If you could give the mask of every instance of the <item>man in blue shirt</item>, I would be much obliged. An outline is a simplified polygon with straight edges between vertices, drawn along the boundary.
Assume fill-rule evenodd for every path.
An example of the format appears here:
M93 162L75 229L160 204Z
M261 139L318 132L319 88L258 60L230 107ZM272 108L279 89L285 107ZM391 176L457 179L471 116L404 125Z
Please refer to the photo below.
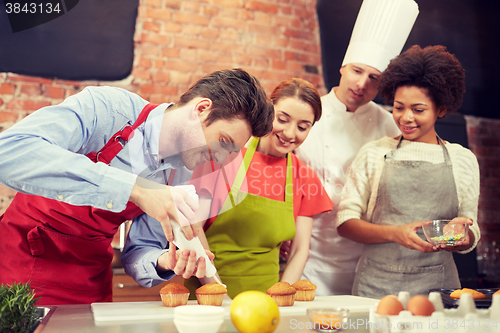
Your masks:
M88 303L111 300L110 242L119 225L129 219L151 225L160 223L168 241L173 239L170 219L180 223L187 238L191 239L194 235L191 226L198 205L187 193L170 185L188 184L192 169L208 160L221 163L230 152L239 150L251 136L263 136L271 130L274 113L257 79L240 69L218 71L203 77L181 96L179 103L153 106L135 94L119 88L105 87L89 87L58 105L42 108L0 134L0 182L19 192L0 220L0 284L29 281L41 299L38 304ZM167 278L177 274L188 276L205 274L205 264L202 258L197 264L194 251L170 251L162 265L173 271L157 272ZM156 260L144 265L143 269L156 269Z

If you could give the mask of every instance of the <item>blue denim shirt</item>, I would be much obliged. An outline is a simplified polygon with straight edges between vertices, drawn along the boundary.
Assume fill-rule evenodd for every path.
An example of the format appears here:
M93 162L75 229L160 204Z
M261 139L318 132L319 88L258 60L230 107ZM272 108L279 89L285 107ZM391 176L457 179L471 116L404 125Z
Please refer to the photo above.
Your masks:
M112 135L129 125L133 124L144 107L148 102L137 95L120 88L112 87L88 87L79 93L68 98L59 105L45 107L33 113L0 134L0 182L17 191L46 197L74 205L86 205L119 213L125 208L138 175L165 184L172 168L176 169L174 185L188 184L192 173L183 165L179 155L158 161L158 145L161 126L165 109L172 104L162 104L152 111L145 123L137 128L132 139L127 143L122 151L111 161L110 166L100 163L93 163L85 154L99 151ZM133 241L127 244L127 249L131 249L125 263L125 271L144 285L151 285L151 277L158 279L158 283L175 275L171 271L161 277L157 275L155 267L158 256L166 251L167 243L165 236L158 235L157 239L161 240L157 247L151 247L149 242L141 244L141 237L133 237ZM163 233L160 223L146 214L142 214L133 220L134 230L140 234L142 229Z

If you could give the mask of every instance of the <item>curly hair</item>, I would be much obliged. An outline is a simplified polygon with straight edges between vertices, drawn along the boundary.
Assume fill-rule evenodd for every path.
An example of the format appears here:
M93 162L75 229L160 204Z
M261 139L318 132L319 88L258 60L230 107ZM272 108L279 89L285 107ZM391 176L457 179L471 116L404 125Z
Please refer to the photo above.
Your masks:
M449 113L458 110L462 104L465 91L465 71L456 57L447 51L445 47L440 45L434 46L428 46L422 49L419 45L415 45L410 48L391 61L387 68L382 74L379 87L380 96L388 103L392 104L397 88L404 86L409 87L414 86L420 88L426 88L430 99L439 107L444 106Z

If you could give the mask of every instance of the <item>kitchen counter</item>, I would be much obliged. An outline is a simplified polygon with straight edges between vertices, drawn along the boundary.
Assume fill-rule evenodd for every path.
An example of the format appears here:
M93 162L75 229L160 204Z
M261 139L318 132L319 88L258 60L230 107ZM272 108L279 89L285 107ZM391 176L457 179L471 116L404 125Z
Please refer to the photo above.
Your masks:
M169 332L176 333L177 329L173 323L172 319L156 320L117 321L101 322L94 321L91 305L63 305L50 307L50 311L35 331L35 333L77 332L94 333L143 332ZM279 326L274 332L276 333L293 332L317 332L311 328L311 323L306 315L281 315ZM369 332L369 328L366 325L368 318L368 312L362 314L358 312L350 316L349 322L350 328L341 331L344 332ZM237 333L237 331L229 318L225 318L224 322L218 332L232 332Z

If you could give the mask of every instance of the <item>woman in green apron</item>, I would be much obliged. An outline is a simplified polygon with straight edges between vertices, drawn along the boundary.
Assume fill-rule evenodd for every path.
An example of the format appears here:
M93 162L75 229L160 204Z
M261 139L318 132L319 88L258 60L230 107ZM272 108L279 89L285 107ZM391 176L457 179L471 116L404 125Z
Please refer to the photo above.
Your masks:
M213 218L208 219L204 224L207 246L215 255L214 264L223 283L227 285L228 294L231 298L246 290L259 290L264 291L280 280L279 271L279 249L283 241L292 240L288 263L281 280L292 283L300 279L308 255L312 226L312 216L332 209L333 205L314 172L298 160L292 152L305 140L310 129L321 116L321 100L316 90L309 82L295 78L283 82L275 89L271 97L275 110L275 119L272 133L260 139L252 138L247 148L242 149L243 159L236 159L221 168L215 181L210 181L211 177L200 177L196 174L192 177L203 183L197 185L202 200L205 194L211 197L211 210ZM203 282L193 278L185 283L193 291ZM203 242L203 235L199 235Z
M473 153L464 147L441 140L435 130L435 123L438 117L443 117L446 113L458 110L463 100L465 72L456 58L441 45L423 48L414 46L392 61L381 77L380 94L393 104L393 118L403 134L395 138L386 137L367 144L360 150L351 167L339 206L338 231L340 235L364 244L362 255L358 263L353 289L353 295L377 298L407 290L411 294L428 294L431 288L459 288L460 284L456 267L451 252L467 253L475 247L481 235L476 221L479 192L479 170L477 160ZM462 243L452 247L436 247L426 241L421 228L421 220L456 219L470 224L469 234Z

